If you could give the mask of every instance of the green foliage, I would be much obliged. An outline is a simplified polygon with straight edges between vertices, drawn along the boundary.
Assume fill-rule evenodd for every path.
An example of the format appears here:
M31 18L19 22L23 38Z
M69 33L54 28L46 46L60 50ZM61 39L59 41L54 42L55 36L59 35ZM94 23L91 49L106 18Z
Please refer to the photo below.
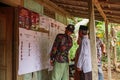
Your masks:
M75 21L69 18L67 18L68 23L71 24L75 24Z
M102 35L104 36L100 38L104 39L105 33L105 23L100 21L96 21L95 23L96 25L97 33L101 34Z
M117 61L119 61L120 63L120 46L117 46Z
M107 63L108 60L107 55L106 53L106 55L102 55L102 61L103 63Z
M73 59L75 56L76 50L78 46L76 41L74 39L73 44L73 45L71 49L70 50L70 56L69 54L70 59Z
M70 59L73 59L75 56L76 50L78 46L76 40L76 35L74 33L72 36L73 41L73 45L71 49L70 50L70 54L69 55Z
M67 18L68 23L73 24L75 24L83 20L81 19L83 18L74 17L74 20L69 18Z
M76 17L74 18L77 23L83 20L84 19Z
M117 34L117 40L120 41L120 31L118 31Z

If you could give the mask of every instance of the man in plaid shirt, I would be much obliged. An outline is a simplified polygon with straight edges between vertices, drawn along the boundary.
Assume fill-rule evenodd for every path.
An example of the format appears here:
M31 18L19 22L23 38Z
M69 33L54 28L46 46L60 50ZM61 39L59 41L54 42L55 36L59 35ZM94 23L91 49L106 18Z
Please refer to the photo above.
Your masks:
M102 60L102 54L105 54L106 53L105 48L105 46L103 42L99 37L97 33L96 41L97 47L97 52L98 66L98 80L104 80L104 77L102 69L102 63L101 58Z
M52 79L50 80L69 80L69 61L68 57L69 51L73 44L72 42L72 38L70 36L74 31L75 27L74 29L74 25L70 24L66 27L65 32L64 34L59 34L57 35L52 48L50 55L50 62L53 67L52 76L51 77Z

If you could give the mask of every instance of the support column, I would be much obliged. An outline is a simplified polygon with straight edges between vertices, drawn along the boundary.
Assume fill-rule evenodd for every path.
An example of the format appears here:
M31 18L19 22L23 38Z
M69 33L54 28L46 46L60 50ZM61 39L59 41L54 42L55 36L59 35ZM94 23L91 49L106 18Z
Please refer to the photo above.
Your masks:
M108 60L108 80L111 80L111 66L110 53L110 41L108 31L108 21L106 19L105 23L105 27L106 39L106 47Z
M97 63L98 65L97 60L97 54L96 43L96 39L95 26L95 21L94 17L95 19L94 12L94 7L93 0L89 0L89 4L88 2L89 8L89 15L90 13L89 18L89 23L90 37L91 51L92 67L92 80L98 80L98 68Z

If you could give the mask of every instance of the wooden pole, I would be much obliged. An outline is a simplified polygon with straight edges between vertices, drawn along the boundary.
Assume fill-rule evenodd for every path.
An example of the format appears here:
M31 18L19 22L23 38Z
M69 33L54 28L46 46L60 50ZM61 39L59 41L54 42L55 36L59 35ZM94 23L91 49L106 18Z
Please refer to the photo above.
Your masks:
M108 62L108 79L106 80L111 80L111 66L110 53L110 41L108 33L108 21L106 19L105 23L105 27L106 39L106 46L107 50Z
M116 68L117 59L116 48L116 32L112 24L111 25L111 42L112 40L111 46L113 50L112 55L113 53L113 64Z
M103 10L100 5L99 1L98 0L94 0L93 2L100 14L106 22L107 18Z
M88 2L89 6L89 15L90 13L89 18L89 23L90 37L91 51L92 65L92 80L98 80L98 68L97 63L98 65L97 60L97 54L96 43L96 39L95 26L95 22L94 18L95 20L94 13L94 7L93 0L89 0L89 4Z

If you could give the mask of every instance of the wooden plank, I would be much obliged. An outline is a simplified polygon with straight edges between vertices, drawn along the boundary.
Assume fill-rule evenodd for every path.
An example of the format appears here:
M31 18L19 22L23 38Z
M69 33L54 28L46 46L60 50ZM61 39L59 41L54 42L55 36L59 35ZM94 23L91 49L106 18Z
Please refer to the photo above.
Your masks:
M80 14L76 13L72 13L73 16L83 18L87 18L88 20L89 16L88 14L82 14L78 13ZM104 21L104 19L100 16L95 16L95 20Z
M120 21L120 20L108 19L110 23L118 23L119 25Z
M119 13L120 15L120 8L103 8L103 11L106 12Z
M13 30L12 31L13 27L13 24L12 26L13 20L13 9L10 7L4 7L0 6L0 24L1 28L0 29L4 30L3 31L2 36L0 36L0 40L1 40L6 43L0 44L0 53L1 51L0 56L1 56L0 59L0 80L14 80L12 78L13 74L11 73L14 73L12 69L12 48L13 50L12 45L12 39L13 35L12 37L13 32L12 34Z
M61 8L59 7L55 4L48 0L35 0L35 1L44 6L53 11L65 16L67 16L71 18L72 18L74 17L67 12Z
M9 5L17 7L18 5L22 5L22 0L14 0L16 1L12 0L0 0L0 2L2 2Z
M102 1L101 3L100 1L100 5L108 5L116 7L120 7L120 1L116 2L104 1Z
M88 2L83 1L79 0L80 1L76 0L75 1L73 0L68 0L70 1L66 0L50 0L53 2L58 4L58 3L66 5L79 6L83 5L88 6Z
M120 16L120 12L118 11L110 11L106 10L104 11L107 17L107 15L115 16L119 16L118 17Z
M88 6L82 5L78 6L80 5L76 6L78 5L72 5L66 4L58 3L56 4L60 6L59 7L65 8L66 10L66 8L78 10L88 10Z
M100 14L104 19L106 22L107 18L100 5L98 1L99 0L94 0L93 2L96 7L98 10Z
M14 24L15 22L14 26L13 31L15 34L13 34L13 72L14 70L13 76L13 80L22 80L20 79L19 79L17 73L18 75L18 68L19 62L18 64L19 60L19 53L18 55L19 51L19 35L18 37L19 33L18 20L19 20L18 17L19 19L18 14L18 8L15 8L14 11L14 15L15 13L14 18Z
M108 1L115 2L119 2L120 0L110 0Z
M107 15L108 19L110 19L113 20L111 19L118 21L120 21L120 16L116 16L110 15L109 14Z

